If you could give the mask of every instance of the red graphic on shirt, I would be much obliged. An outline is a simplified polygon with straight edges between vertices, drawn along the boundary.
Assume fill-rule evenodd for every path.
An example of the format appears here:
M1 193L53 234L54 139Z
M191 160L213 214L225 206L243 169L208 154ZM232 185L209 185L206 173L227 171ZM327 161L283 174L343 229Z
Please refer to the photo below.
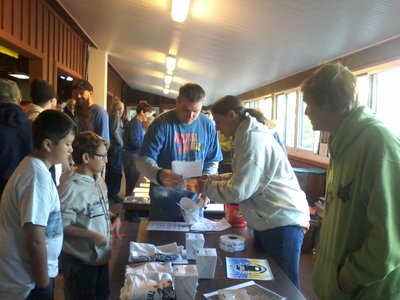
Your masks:
M183 134L175 132L174 139L175 142L178 146L178 151L179 155L192 151L199 151L200 147L197 133L191 133Z

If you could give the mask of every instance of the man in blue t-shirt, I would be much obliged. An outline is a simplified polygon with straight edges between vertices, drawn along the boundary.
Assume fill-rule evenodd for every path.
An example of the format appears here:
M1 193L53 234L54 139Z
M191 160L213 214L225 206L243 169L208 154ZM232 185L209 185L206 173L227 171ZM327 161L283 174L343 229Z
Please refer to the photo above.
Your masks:
M184 161L199 161L203 163L203 174L217 174L218 163L222 158L214 123L201 112L205 93L202 87L194 83L187 83L180 88L176 103L176 108L161 115L153 121L146 134L136 162L139 172L151 180L150 194L151 202L149 216L151 220L181 221L182 217L178 204L182 197L194 198L194 194L179 189L183 180L181 175L173 173L171 169L171 164L173 160Z
M73 86L74 94L76 100L75 109L75 120L78 127L78 132L87 131L92 131L99 135L103 138L109 143L110 142L109 125L109 117L105 109L99 105L95 103L92 97L94 92L93 88L89 81L81 80Z

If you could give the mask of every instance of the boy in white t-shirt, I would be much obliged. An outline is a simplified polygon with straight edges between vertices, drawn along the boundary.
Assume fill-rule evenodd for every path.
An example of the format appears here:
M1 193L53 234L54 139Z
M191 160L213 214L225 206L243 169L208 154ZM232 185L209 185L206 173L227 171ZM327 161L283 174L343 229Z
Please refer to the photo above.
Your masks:
M46 110L40 114L33 124L33 133L34 151L23 159L10 178L3 193L0 206L0 299L4 300L9 299L52 299L54 290L54 279L58 273L58 257L62 248L63 230L58 193L49 171L50 167L67 159L72 152L72 144L76 131L76 127L72 120L61 112L53 110Z

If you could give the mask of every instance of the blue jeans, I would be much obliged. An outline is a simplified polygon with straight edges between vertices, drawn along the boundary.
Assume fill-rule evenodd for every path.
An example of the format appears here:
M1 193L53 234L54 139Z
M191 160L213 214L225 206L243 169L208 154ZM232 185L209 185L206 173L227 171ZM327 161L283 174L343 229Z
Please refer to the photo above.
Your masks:
M255 239L259 241L266 252L279 266L297 288L300 288L299 279L299 264L300 256L304 235L300 226L285 226L263 231L258 231L254 230Z
M123 155L123 149L121 148L110 147L108 153L108 161L106 165L106 173L105 180L107 185L109 198L115 198L118 194L120 190L121 184L122 175Z
M140 174L136 167L136 162L135 162L138 155L135 153L130 152L125 150L124 154L123 161L125 176L126 187L126 191L125 195L127 196L131 196L133 191L140 176Z
M65 300L107 300L110 294L109 275L108 263L103 265L95 266L88 265L76 258L63 252L61 257L61 261L64 279L64 292Z

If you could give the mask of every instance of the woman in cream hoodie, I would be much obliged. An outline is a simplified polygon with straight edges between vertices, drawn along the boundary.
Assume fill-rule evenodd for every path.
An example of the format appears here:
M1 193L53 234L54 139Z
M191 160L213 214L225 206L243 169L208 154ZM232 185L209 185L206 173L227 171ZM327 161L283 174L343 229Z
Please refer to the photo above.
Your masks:
M239 203L242 214L249 226L253 227L255 236L261 243L264 249L270 257L274 259L295 285L299 288L299 259L304 233L309 224L309 207L304 193L300 188L297 179L285 153L266 126L250 115L254 111L245 109L240 99L233 96L226 96L221 98L212 106L211 110L218 130L228 137L233 137L233 146L232 173L208 176L207 179L191 179L186 182L186 188L191 192L200 192L205 194L214 201L225 203Z

